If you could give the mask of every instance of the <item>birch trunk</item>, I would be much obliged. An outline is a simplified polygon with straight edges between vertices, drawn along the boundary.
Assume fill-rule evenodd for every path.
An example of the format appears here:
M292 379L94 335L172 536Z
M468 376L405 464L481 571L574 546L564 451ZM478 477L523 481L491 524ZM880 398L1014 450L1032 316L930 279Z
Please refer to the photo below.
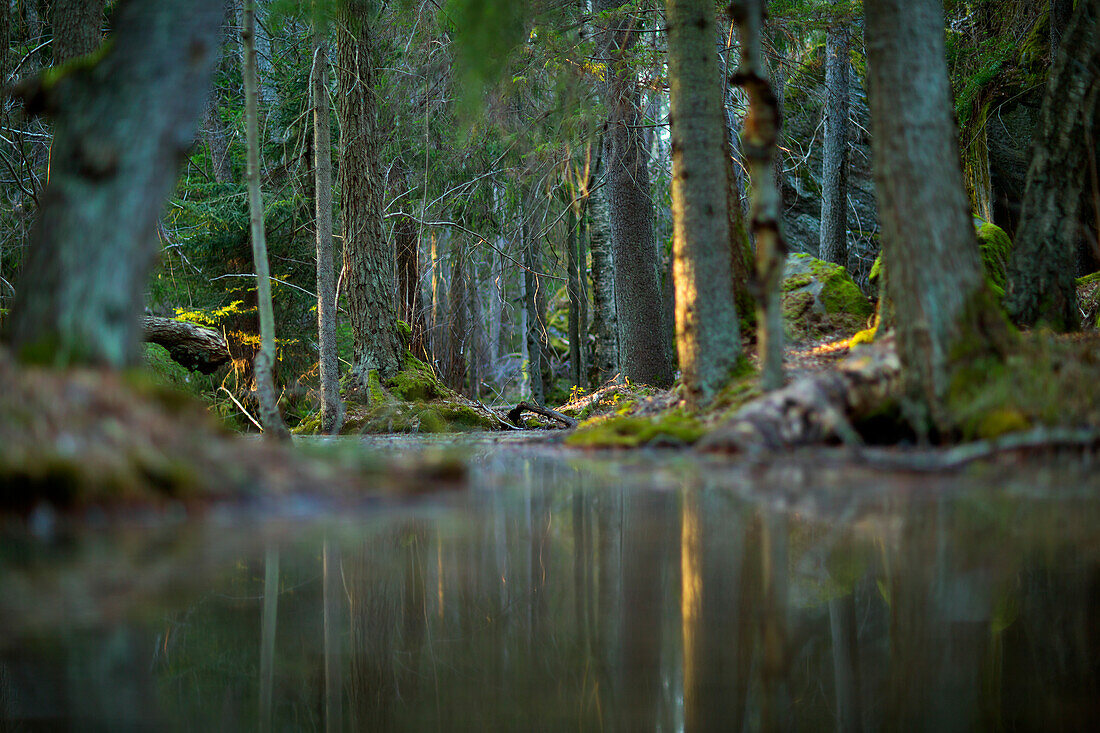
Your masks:
M244 23L242 30L243 68L246 103L245 115L248 156L247 182L253 258L257 281L257 299L261 336L261 347L254 360L254 376L262 426L266 436L281 440L289 440L289 434L280 414L273 379L273 373L276 356L275 329L264 225L264 212L260 186L260 149L258 118L258 83L256 69L254 38L254 0L245 0L243 13Z

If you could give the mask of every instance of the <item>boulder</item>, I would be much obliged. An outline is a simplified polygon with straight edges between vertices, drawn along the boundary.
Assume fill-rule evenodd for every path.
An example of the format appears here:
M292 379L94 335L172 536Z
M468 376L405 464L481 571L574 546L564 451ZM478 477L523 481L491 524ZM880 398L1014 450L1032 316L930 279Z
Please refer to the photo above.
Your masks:
M792 254L787 259L783 284L782 305L788 338L796 342L818 339L839 334L850 335L865 327L874 310L872 304L845 269L835 264L823 261L807 254Z

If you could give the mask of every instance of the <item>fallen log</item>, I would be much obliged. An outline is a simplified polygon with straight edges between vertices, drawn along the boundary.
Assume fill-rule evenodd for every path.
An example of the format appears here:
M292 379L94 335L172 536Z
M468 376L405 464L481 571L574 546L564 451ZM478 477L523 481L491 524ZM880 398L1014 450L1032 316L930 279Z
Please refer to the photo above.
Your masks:
M868 347L864 347L838 364L835 369L809 375L747 404L731 418L702 439L697 446L700 450L718 452L750 451L837 442L859 446L862 442L851 422L875 411L896 394L900 386L900 365L892 337Z
M515 425L520 425L523 412L530 412L554 420L563 424L566 429L570 429L574 428L578 425L578 421L561 413L551 409L534 404L521 401L519 404L508 413L508 421Z
M227 343L223 335L217 331L192 323L166 318L145 316L140 319L145 341L159 345L167 349L171 358L186 368L206 374L211 374L231 359Z

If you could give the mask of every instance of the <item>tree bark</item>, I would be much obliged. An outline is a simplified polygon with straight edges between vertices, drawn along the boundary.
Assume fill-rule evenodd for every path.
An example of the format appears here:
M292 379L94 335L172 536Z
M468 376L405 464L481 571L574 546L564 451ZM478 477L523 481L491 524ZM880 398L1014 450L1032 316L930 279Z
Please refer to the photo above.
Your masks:
M945 54L944 23L941 0L872 0L865 5L875 182L883 233L884 260L890 269L887 286L897 314L897 341L910 417L919 432L928 427L929 418L939 423L941 401L947 390L952 364L948 357L955 345L965 346L968 357L986 352L1004 336L1004 324L991 295L986 288L968 202L964 189Z
M381 146L375 88L376 62L371 23L373 12L363 0L355 0L344 10L337 36L337 87L340 128L340 169L343 206L344 262L347 281L346 288L349 316L354 336L354 353L351 377L354 384L365 388L369 372L376 371L383 381L392 378L400 368L401 349L396 326L394 299L394 253L391 245L385 241L382 226L382 213L384 184L379 158Z
M398 318L408 324L411 331L410 350L417 358L428 360L424 311L420 292L419 239L413 219L399 215L394 224L393 233L396 257ZM399 159L391 165L392 182L389 188L394 197L400 196L408 190L408 177L403 160Z
M583 384L582 379L580 313L580 275L578 251L578 221L575 208L572 203L568 203L568 212L566 217L567 235L566 239L567 257L567 287L569 304L568 319L568 330L570 357L570 369L572 385L578 387Z
M605 101L609 111L609 121L604 140L614 275L619 348L619 367L624 376L636 382L662 387L672 383L672 366L663 336L658 256L654 233L654 206L651 196L647 154L641 129L643 122L635 73L626 58L636 42L637 19L628 13L622 13L611 19L603 35L601 50L607 61ZM624 5L622 0L594 0L593 9L598 12L614 10Z
M336 334L337 316L333 246L331 138L331 123L328 79L328 29L319 24L323 21L315 20L313 44L313 63L311 77L312 93L314 104L315 212L319 372L321 399L321 433L326 434L338 434L343 420L343 405L339 392L339 365Z
M761 362L761 383L765 390L779 389L783 384L783 328L780 295L786 249L780 230L781 190L775 170L781 110L773 89L767 80L762 48L763 6L761 0L741 0L731 5L741 40L741 66L737 76L749 96L749 109L743 125L742 144L749 165L752 184L751 207L751 224L756 246L756 263L758 350Z
M614 273L614 255L611 244L605 186L597 186L591 193L588 200L590 249L592 254L593 316L591 327L594 337L593 365L597 384L602 384L619 373L618 348L618 328L617 324Z
M1049 23L1050 55L1052 66L1056 59L1058 50L1061 45L1062 39L1073 13L1074 5L1074 0L1049 0Z
M46 108L53 116L55 133L50 184L44 195L11 316L11 342L22 355L56 365L85 362L114 366L138 363L140 331L138 321L149 270L157 254L153 232L164 202L175 183L178 166L191 146L215 61L222 14L218 0L198 0L188 4L130 0L115 11L113 45L96 65L71 72L48 89L33 84L24 89L30 112Z
M714 186L715 181L727 182L723 97L714 45L714 8L710 0L669 0L666 5L669 53L670 105L673 174L672 195L676 341L687 401L696 407L706 404L716 392L724 386L736 368L740 354L739 323L734 301L728 210L728 186Z
M1100 95L1100 0L1082 0L1074 13L1052 71L1042 105L1015 244L1009 264L1006 304L1010 315L1017 323L1030 326L1042 321L1059 331L1073 330L1079 323L1074 273L1077 239L1081 227L1082 207L1088 199L1089 171L1095 163L1095 146L1081 143L1091 139Z
M826 50L826 101L824 127L822 184L823 192L822 199L819 254L821 259L848 267L847 226L848 143L849 129L849 37L846 19L834 18L827 33ZM835 6L838 0L831 0Z
M536 273L539 268L538 243L528 230L528 225L524 223L523 228L524 292L524 299L526 311L526 331L525 336L528 355L528 382L532 401L541 406L545 403L547 386L544 376L545 371L543 363L544 351L543 345L545 330L544 320L540 306L540 283Z
M257 299L261 336L261 347L254 360L254 375L261 422L265 436L279 440L289 440L289 434L280 414L273 381L273 373L276 357L275 329L264 223L264 211L260 185L260 146L258 116L258 83L256 66L254 0L244 0L242 38L245 97L245 114L247 145L247 182L250 217L252 250L257 282Z
M167 349L173 360L185 367L206 374L211 374L231 359L227 343L223 335L217 331L191 323L167 318L145 316L140 319L145 341L159 345Z
M57 66L73 59L90 53L98 47L102 39L102 31L105 0L52 0L50 19L53 36L53 64Z

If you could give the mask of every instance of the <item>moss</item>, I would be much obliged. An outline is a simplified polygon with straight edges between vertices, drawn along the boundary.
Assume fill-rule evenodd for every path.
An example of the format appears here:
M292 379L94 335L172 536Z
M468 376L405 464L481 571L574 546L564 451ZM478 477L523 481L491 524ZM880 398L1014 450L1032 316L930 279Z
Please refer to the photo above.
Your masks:
M1094 388L1100 377L1100 355L1095 338L1070 340L1056 337L1045 331L1036 331L1020 337L1010 352L1002 356L994 355L960 361L953 372L946 399L947 410L953 430L963 438L987 438L1037 425L1075 427L1100 425L1100 391Z
M1007 267L1012 249L1012 244L1007 234L999 226L983 221L977 230L977 235L981 256L987 279L993 287L995 293L1002 298L1007 285Z
M782 292L790 292L811 285L813 281L813 276L808 274L800 274L785 279L782 284Z
M708 407L708 414L719 416L726 416L735 411L751 400L762 394L759 385L759 372L748 360L743 357L739 361L738 368L732 378L718 393Z
M676 411L671 411L665 414L651 417L635 416L618 416L594 418L583 423L565 441L566 445L579 448L631 448L650 445L690 445L699 440L706 431L698 419Z
M389 383L389 392L398 399L410 402L452 398L456 394L444 385L439 379L430 365L416 358L410 353L406 353L404 367Z

